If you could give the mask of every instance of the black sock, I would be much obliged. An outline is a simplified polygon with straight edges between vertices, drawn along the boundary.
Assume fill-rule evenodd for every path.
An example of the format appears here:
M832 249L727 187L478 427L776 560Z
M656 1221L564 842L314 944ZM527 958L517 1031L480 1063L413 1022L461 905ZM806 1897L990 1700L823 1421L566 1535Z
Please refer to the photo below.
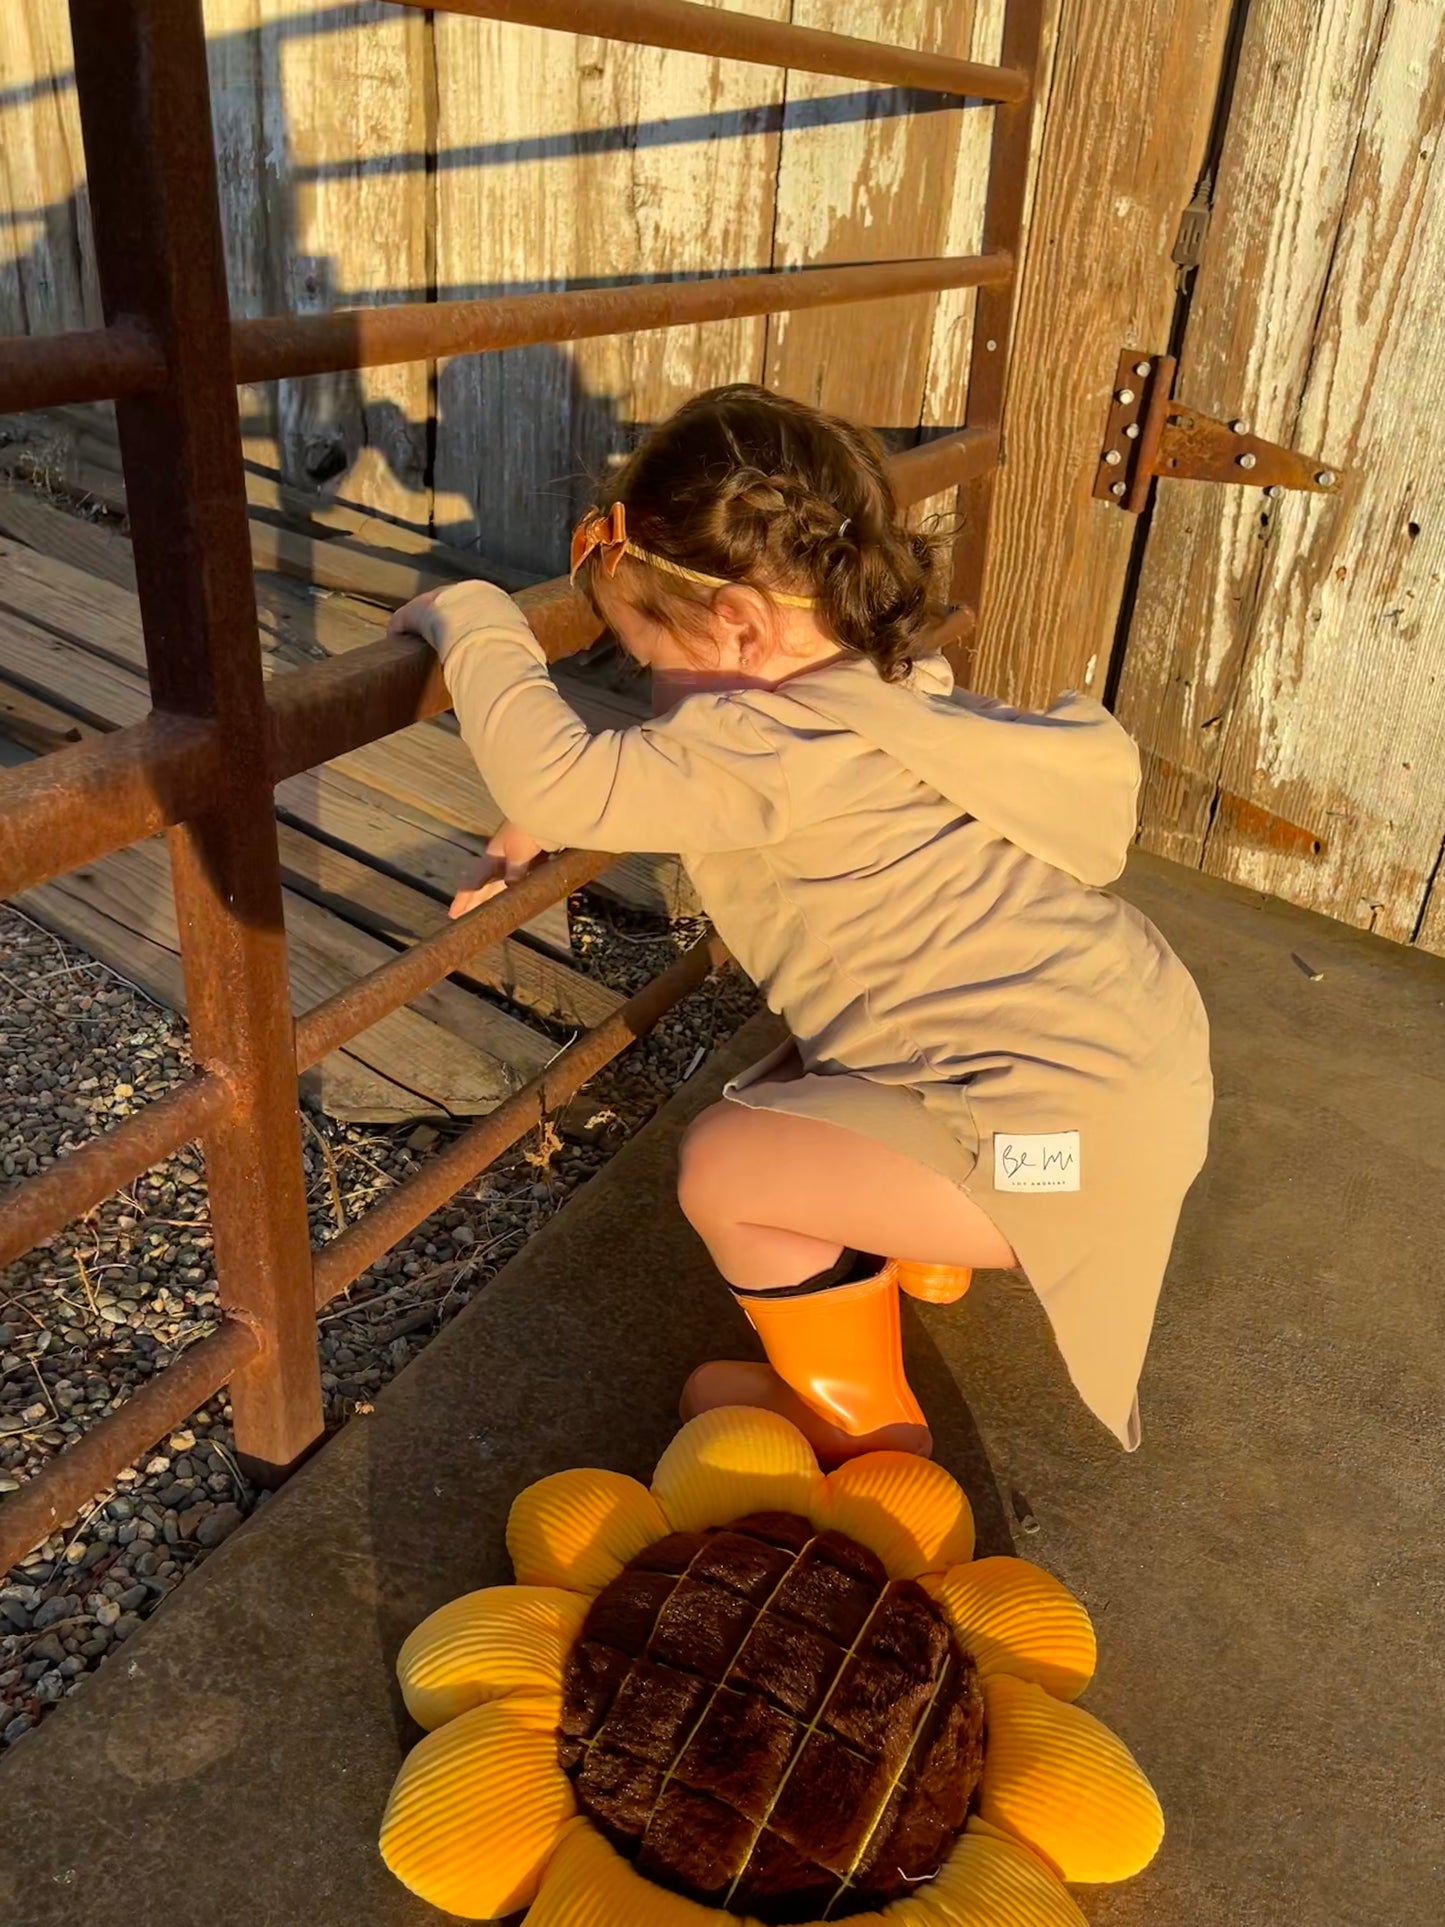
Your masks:
M792 1286L769 1289L730 1287L736 1299L785 1299L817 1294L877 1276L886 1262L881 1256L845 1247L834 1265Z

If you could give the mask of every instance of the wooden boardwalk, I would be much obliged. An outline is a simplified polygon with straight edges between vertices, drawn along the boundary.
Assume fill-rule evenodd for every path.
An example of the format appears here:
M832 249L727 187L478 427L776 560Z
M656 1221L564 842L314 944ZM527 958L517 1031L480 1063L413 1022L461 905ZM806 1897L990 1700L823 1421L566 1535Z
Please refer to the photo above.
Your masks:
M281 783L276 795L293 1008L300 1013L441 924L451 893L473 868L500 816L450 718L426 722ZM571 961L566 909L559 906L330 1056L308 1078L330 1114L366 1122L489 1111L552 1056L566 1032L603 1020L621 1000ZM137 722L150 706L130 544L115 526L79 519L22 483L0 490L0 734L25 754L46 754L90 733ZM253 537L256 583L263 668L270 676L375 639L393 601L459 572L456 558L391 525L328 508L332 522L294 520L295 497L260 478ZM165 842L155 838L20 896L17 906L175 1008L185 1005ZM620 860L604 886L626 903L673 912L688 908L675 862L641 857ZM124 508L118 476L92 459L80 486L114 510ZM616 696L592 698L578 683L579 707L603 705L596 721L624 720L627 708ZM264 519L268 504L294 517Z

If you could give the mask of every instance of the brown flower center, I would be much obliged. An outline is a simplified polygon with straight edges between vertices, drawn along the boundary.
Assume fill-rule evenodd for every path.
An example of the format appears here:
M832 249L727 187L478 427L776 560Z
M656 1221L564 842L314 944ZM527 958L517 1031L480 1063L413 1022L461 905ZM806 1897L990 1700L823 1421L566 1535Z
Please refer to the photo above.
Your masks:
M704 1903L773 1923L836 1919L887 1904L935 1874L965 1821L982 1764L983 1705L976 1669L925 1592L912 1581L890 1582L879 1560L856 1541L792 1515L760 1513L708 1532L673 1534L649 1548L596 1598L571 1656L565 1682L560 1746L582 1810L646 1877Z

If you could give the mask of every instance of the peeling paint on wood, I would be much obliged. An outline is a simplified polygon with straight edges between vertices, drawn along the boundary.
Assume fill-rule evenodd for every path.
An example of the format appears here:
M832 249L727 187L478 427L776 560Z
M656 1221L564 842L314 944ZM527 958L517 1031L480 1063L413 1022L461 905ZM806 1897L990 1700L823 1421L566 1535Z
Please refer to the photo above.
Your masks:
M1445 283L1445 173L1437 156L1445 119L1445 18L1433 0L1375 0L1371 6L1271 0L1252 12L1229 139L1179 387L1194 403L1246 415L1256 433L1312 449L1351 472L1337 502L1218 490L1160 491L1121 689L1120 712L1151 749L1189 774L1145 784L1145 844L1159 851L1396 939L1441 947L1440 913L1427 902L1445 836L1445 378L1439 351L1439 290ZM1320 853L1261 841L1234 812L1210 809L1220 787L1285 820L1319 827Z

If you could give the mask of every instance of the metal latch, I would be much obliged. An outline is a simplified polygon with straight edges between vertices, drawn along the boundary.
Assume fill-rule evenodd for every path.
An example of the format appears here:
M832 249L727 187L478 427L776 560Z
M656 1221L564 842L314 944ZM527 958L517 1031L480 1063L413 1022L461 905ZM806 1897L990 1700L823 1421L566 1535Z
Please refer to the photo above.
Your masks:
M1155 477L1259 486L1271 497L1288 488L1325 495L1339 492L1340 473L1317 460L1248 434L1244 422L1222 423L1174 400L1172 392L1178 364L1174 357L1126 349L1120 357L1093 494L1136 515L1146 507Z

